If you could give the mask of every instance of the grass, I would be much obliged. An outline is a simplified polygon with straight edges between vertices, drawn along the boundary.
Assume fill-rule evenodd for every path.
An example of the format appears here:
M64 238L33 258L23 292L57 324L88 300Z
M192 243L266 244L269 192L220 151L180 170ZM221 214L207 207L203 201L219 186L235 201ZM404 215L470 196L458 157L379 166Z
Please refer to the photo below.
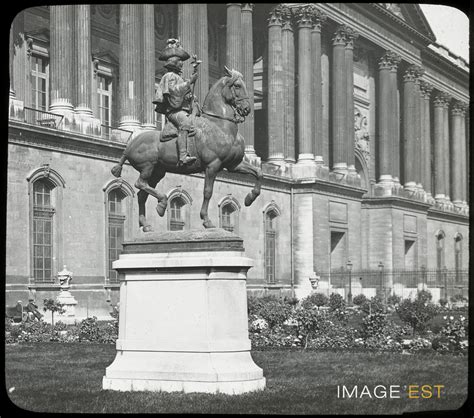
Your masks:
M289 351L254 351L252 355L256 363L263 368L267 383L266 391L235 396L200 394L102 391L101 384L105 369L115 357L115 345L75 343L38 343L33 344L7 345L5 349L6 361L5 367L7 388L15 388L9 395L14 404L23 409L40 412L99 413L228 413L263 414L397 414L409 411L419 411L457 409L463 404L467 396L467 358L425 354L421 355L406 355L398 353ZM446 390L439 399L408 399L406 393L402 390L400 399L337 399L337 385L345 385L350 388L354 385L374 387L380 385L443 384Z

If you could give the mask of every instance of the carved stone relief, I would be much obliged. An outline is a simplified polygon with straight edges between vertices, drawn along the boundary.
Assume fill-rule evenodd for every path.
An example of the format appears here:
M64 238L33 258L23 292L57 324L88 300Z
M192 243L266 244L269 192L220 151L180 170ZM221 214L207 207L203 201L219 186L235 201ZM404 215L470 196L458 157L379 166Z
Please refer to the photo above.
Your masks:
M355 106L354 111L354 119L355 141L355 148L359 150L362 154L368 166L370 159L370 140L368 123L368 119L362 110Z

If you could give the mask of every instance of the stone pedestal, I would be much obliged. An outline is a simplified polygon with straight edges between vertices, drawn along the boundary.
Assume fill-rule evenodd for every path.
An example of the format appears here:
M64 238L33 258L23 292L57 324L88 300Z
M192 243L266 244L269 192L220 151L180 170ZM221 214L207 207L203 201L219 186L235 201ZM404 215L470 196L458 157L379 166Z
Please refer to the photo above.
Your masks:
M262 369L253 362L250 353L251 344L248 336L246 283L247 271L253 264L252 260L244 256L243 240L232 233L219 229L148 233L132 242L123 243L123 252L113 266L121 276L119 335L116 345L118 354L112 364L107 368L103 381L103 389L122 391L176 391L237 394L264 389L265 385Z
M70 292L69 290L69 286L61 286L60 292L56 299L60 303L63 305L64 313L57 315L57 320L67 324L75 322L75 307L78 302Z

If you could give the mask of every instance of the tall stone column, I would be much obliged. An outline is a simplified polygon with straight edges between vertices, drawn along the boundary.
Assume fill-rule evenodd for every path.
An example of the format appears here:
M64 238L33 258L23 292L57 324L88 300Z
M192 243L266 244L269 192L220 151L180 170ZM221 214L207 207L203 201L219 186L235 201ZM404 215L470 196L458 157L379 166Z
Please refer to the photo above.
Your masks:
M313 65L312 63L313 73L312 77L313 79L313 101L312 105L313 111L313 136L315 161L321 164L326 163L327 166L329 161L324 161L323 154L324 154L323 147L322 110L322 68L321 57L322 53L321 36L321 28L327 17L327 16L315 8L313 8L312 21L313 25L311 33L311 40L313 59Z
M140 77L142 57L141 54L141 14L140 5L134 4L120 4L120 35L119 58L120 63L119 70L120 120L119 127L128 130L135 130L140 126L139 115L141 96L140 98L141 86Z
M256 157L256 154L254 146L254 95L253 58L253 13L254 3L243 3L241 13L242 37L241 47L242 61L242 72L246 85L252 111L246 118L239 129L245 140L245 153L252 159Z
M196 47L195 52L197 56L202 62L198 69L199 76L195 85L195 94L198 98L200 104L202 105L209 90L209 53L208 30L208 12L206 3L196 3L195 5L197 18L194 23L196 31ZM244 73L243 73L245 82L248 90L249 81ZM250 37L252 33L250 30ZM248 139L244 136L246 140Z
M282 38L282 26L281 7L276 7L270 13L268 24L268 109L267 113L268 119L268 142L269 150L268 161L280 164L284 161L283 124L283 116L284 112L283 101L283 92L284 88L283 77Z
M321 64L322 86L322 140L321 138L323 161L328 168L330 165L329 140L330 112L330 59L331 47L328 41L329 34L327 32L323 31L321 35L322 47Z
M464 155L462 155L463 146L462 144L463 140L462 135L462 124L463 106L458 102L454 102L451 111L452 140L451 141L451 151L450 155L451 159L451 183L452 201L455 206L461 207L463 202L463 197L462 193L463 185L463 178L462 180L464 164L462 162Z
M353 29L348 27L346 30L345 61L346 77L346 104L347 108L346 113L346 122L347 126L346 131L346 145L345 149L346 153L346 160L348 168L348 172L351 176L356 174L355 163L355 156L354 152L355 148L354 112L354 59L353 54L354 42L358 35Z
M416 98L415 82L419 71L419 67L415 65L410 65L405 72L403 80L404 95L403 110L403 154L404 180L405 190L416 191L416 169L416 165L420 163L415 159L417 146L416 141L416 125L418 122L415 117L417 96Z
M390 92L389 96L391 101L390 106L392 113L389 117L389 131L390 143L392 147L391 172L394 186L398 188L400 187L400 156L401 152L400 141L400 104L398 86L398 79L397 74L398 66L401 61L401 57L393 52L391 53L390 82Z
M421 118L421 122L423 127L422 132L422 157L421 161L422 165L422 182L426 195L426 200L431 203L432 200L432 195L433 191L432 186L431 171L432 167L431 160L431 124L430 101L430 97L433 86L426 82L422 81L420 85L422 95Z
M445 156L444 151L444 114L445 98L444 94L438 92L435 97L433 102L434 106L434 154L433 152L434 160L434 186L435 200L440 203L444 202L446 197L444 165L444 160Z
M391 187L393 181L392 174L392 161L393 157L392 148L393 146L391 142L392 136L392 129L391 118L393 117L392 98L393 93L390 82L390 73L392 65L392 55L388 50L379 60L379 75L378 116L378 150L379 184L384 186Z
M465 115L469 115L468 110L467 104L463 103L462 108L463 111L461 115L461 137L462 149L461 153L462 157L462 169L461 173L462 183L462 192L463 208L468 206L467 202L469 198L468 194L469 192L469 151L468 147L470 138L468 134L466 137L466 131L468 131L468 120Z
M443 146L444 158L443 160L444 164L445 186L445 196L448 203L451 201L451 189L450 185L451 183L450 179L451 175L450 170L450 149L449 144L450 140L449 117L449 112L450 102L452 97L445 93L445 101L443 111L444 123Z
M347 78L345 70L345 58L346 30L344 26L339 26L334 35L333 40L332 81L332 123L333 145L333 165L332 170L337 173L342 174L347 174L346 146L347 126L346 116L347 110L346 102L347 98Z
M422 130L421 107L421 97L420 80L416 78L414 88L414 94L415 98L414 103L415 133L415 161L419 162L415 166L415 176L416 186L418 191L422 191L423 187L421 175L422 171L422 147L421 140Z
M312 18L312 8L309 6L304 6L297 9L296 13L298 32L298 79L297 83L298 87L298 148L299 152L298 157L297 164L314 164L314 157L312 144L313 140L312 123L312 104L313 100L311 95L312 89L311 70L312 66L311 57L311 40Z
M152 102L154 98L155 78L155 41L154 18L154 4L142 4L143 18L142 34L143 40L143 95L140 100L143 108L143 119L142 128L147 129L155 129L155 117L154 106Z
M90 5L84 4L73 6L75 10L75 45L77 77L75 85L76 90L75 94L76 102L75 112L79 115L88 117L92 115L92 89L91 85L92 81L91 76L92 71L91 50L91 24Z
M195 53L196 32L195 27L197 17L196 14L195 4L189 3L178 3L178 38L180 39L182 47L191 55ZM189 79L192 73L193 69L191 65L191 59L185 61L183 65L182 74L185 79Z
M73 15L73 5L63 5L61 6L50 6L50 106L50 111L61 114L70 114L73 110L72 98L73 94L72 88L73 74L73 32L74 28Z
M282 9L282 49L283 71L284 80L283 87L284 113L283 111L284 134L284 158L287 163L296 163L295 154L295 45L293 27L294 17L290 9L287 7Z
M226 3L227 8L226 43L226 65L231 69L241 71L242 65L241 54L242 44L241 33L242 35L241 14L241 3Z

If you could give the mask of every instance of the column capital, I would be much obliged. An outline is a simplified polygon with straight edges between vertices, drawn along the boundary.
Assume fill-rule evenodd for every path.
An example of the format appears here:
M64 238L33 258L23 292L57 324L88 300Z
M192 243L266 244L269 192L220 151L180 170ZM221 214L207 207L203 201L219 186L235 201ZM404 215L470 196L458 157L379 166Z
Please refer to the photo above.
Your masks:
M407 67L407 68L403 77L404 82L414 82L420 77L424 74L424 70L421 66L413 64L412 64Z
M453 100L451 110L451 114L454 116L463 116L463 115L465 112L466 105L463 103L457 100Z
M429 83L424 80L420 80L420 87L421 93L424 98L429 98L434 87Z
M350 27L346 26L346 48L353 48L354 41L359 37L359 35L355 30Z
M280 14L283 25L283 29L286 30L290 30L294 29L292 27L294 23L295 18L294 14L290 8L286 6L281 5L280 8Z
M327 18L327 15L323 12L319 10L316 6L312 5L312 15L313 31L321 31L322 25L326 22Z
M392 51L387 50L379 59L379 68L380 70L385 69L396 70L398 65L401 60L401 57Z
M313 7L310 5L304 5L306 6L301 6L296 9L295 12L296 21L298 25L298 28L303 28L305 27L312 28L313 24L312 25Z
M282 26L282 10L283 6L282 5L278 5L269 12L268 26Z
M435 96L433 102L434 106L437 107L444 107L448 101L449 100L446 93L438 91Z
M226 5L228 8L234 6L241 7L242 5L242 3L226 3Z
M332 39L333 43L333 45L341 45L345 46L346 42L346 26L344 25L339 25L336 30Z
M241 3L242 11L243 12L253 12L254 6L256 4L252 3Z

